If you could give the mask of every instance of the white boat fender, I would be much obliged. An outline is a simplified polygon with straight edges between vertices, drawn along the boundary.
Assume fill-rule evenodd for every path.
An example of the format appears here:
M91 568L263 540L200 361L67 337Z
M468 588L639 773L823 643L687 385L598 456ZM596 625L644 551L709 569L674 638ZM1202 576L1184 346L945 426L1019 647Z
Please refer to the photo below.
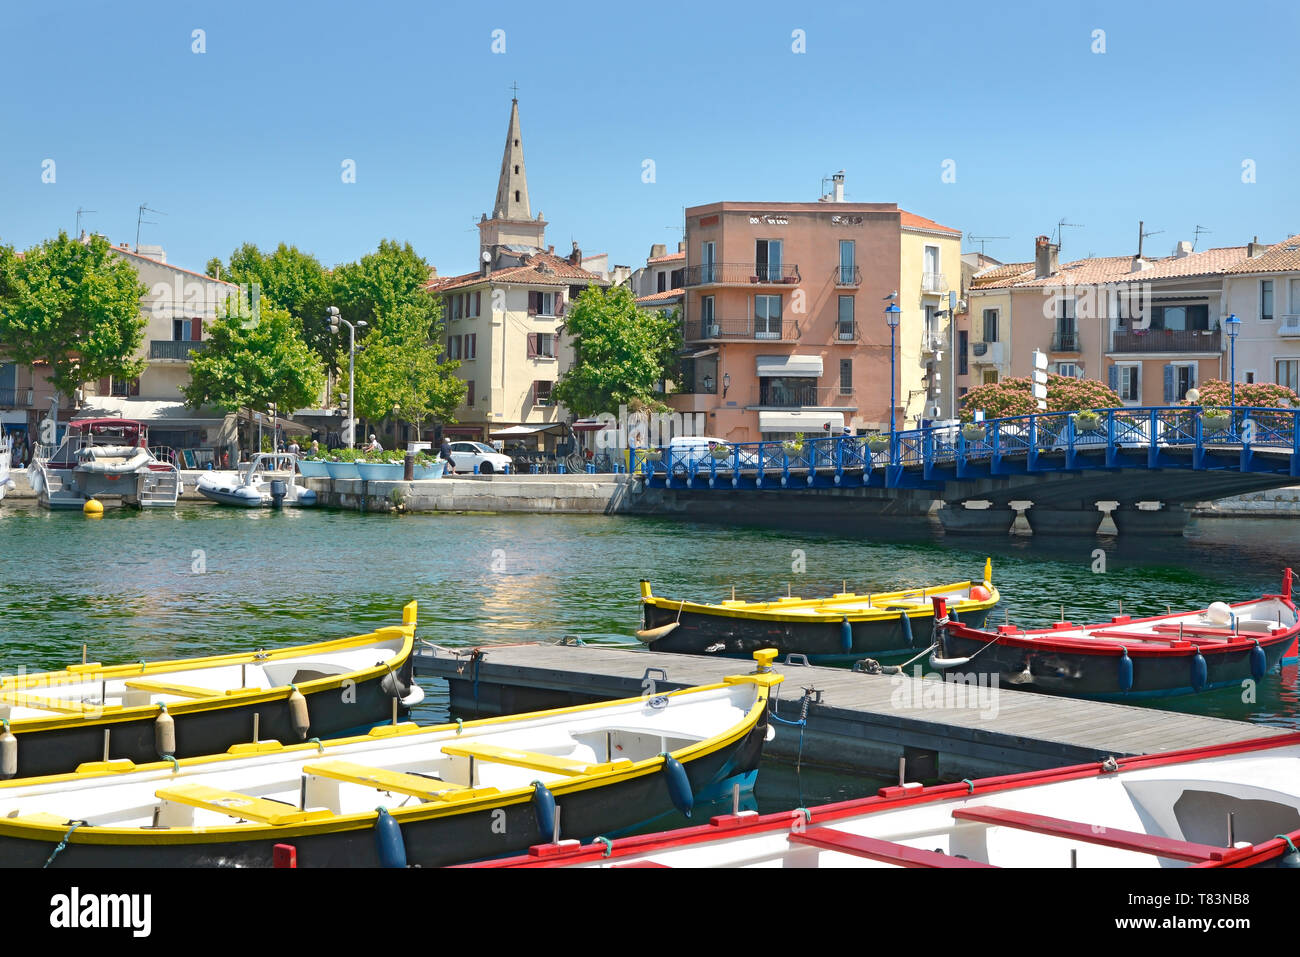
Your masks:
M968 663L971 659L970 657L950 658L945 658L932 654L928 659L931 667L937 670L942 670L962 666Z
M16 736L10 731L9 723L6 719L3 723L3 731L0 735L0 778L5 780L15 777L17 773L17 766L18 744Z
M176 748L175 722L168 712L166 703L161 703L160 712L155 721L155 749L160 757L166 757L175 754Z
M679 626L679 622L675 621L656 628L637 630L635 633L636 637L644 642L652 642L668 635Z
M385 807L377 807L377 818L375 824L375 836L377 854L381 868L407 868L407 858L400 826Z
M295 685L290 685L291 690L288 698L292 727L300 740L305 739L310 725L310 721L307 701Z

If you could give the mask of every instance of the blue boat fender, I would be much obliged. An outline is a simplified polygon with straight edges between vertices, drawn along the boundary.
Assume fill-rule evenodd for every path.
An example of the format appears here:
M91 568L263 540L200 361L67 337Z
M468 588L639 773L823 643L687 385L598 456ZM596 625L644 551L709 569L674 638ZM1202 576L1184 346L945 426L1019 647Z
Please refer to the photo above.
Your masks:
M379 807L375 827L376 848L381 868L405 868L407 864L406 852L400 826L385 807Z
M1251 674L1256 681L1262 680L1267 671L1267 658L1265 653L1257 640L1250 652L1250 658Z
M948 610L948 620L955 623L960 623L960 617L959 619L958 609L954 606Z
M554 834L556 803L553 793L540 781L534 781L531 800L541 841L546 844L553 840Z
M1121 656L1118 662L1118 686L1121 692L1127 692L1132 689L1134 677L1133 661L1129 656L1126 648L1121 648Z
M667 784L670 797L675 807L687 817L691 817L695 802L693 792L685 769L680 761L665 752L660 755L665 759L664 769L667 779Z
M851 625L847 617L844 617L841 622L840 635L842 652L849 653L852 649L852 630Z
M900 613L900 622L903 638L907 645L914 647L914 643L913 632L909 616L905 610Z
M1206 687L1207 681L1207 665L1206 660L1200 652L1198 647L1194 646L1191 661L1191 683L1194 690L1198 692Z

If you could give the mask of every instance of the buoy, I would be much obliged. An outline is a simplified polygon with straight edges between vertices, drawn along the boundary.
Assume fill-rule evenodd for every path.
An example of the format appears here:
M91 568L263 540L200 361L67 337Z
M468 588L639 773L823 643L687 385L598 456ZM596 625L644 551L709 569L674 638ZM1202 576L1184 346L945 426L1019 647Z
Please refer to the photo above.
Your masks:
M531 798L541 842L545 843L553 840L556 805L554 796L541 781L533 781L533 794Z
M948 613L948 621L956 623L960 623L960 619L958 613L958 609L954 606Z
M1261 680L1265 675L1267 671L1267 659L1265 654L1257 639L1250 653L1251 674L1256 681Z
M1194 645L1194 653L1191 660L1191 680L1192 686L1195 691L1200 691L1207 685L1207 664L1205 658Z
M9 731L9 723L6 719L3 723L3 731L0 735L0 779L9 779L15 777L17 773L17 762L18 744L16 736Z
M167 707L164 702L160 707L160 712L155 722L155 749L160 757L174 755L176 750L175 722L167 711Z
M1132 659L1129 656L1126 648L1122 648L1122 652L1118 664L1118 686L1122 692L1126 692L1130 691L1133 685L1134 672Z
M386 868L405 868L407 864L404 842L399 824L384 807L379 807L375 827L376 848L380 866Z
M1206 616L1211 622L1221 625L1228 625L1231 621L1233 616L1230 606L1221 601L1217 601L1208 606Z
M310 725L308 709L306 699L298 690L295 685L291 685L291 692L288 698L292 726L299 739L305 739Z
M991 596L991 592L982 585L974 585L970 590L970 596L971 600L979 602L987 601Z
M695 802L688 776L683 766L678 760L667 753L662 753L665 760L665 770L669 794L675 807L687 817L691 817Z
M86 516L99 518L102 517L104 509L102 503L92 497L86 501L83 506L83 512Z
M1283 868L1300 868L1300 850L1298 850L1292 840L1286 834L1278 834L1275 837L1285 840L1289 850L1278 860L1278 867Z
M914 647L914 642L913 633L909 617L906 611L900 612L900 623L904 640L907 645Z
M652 642L666 636L678 627L680 623L675 621L652 629L642 629L635 632L637 638L645 642Z
M847 653L851 651L853 642L851 625L847 617L842 619L840 631L841 647L843 652Z

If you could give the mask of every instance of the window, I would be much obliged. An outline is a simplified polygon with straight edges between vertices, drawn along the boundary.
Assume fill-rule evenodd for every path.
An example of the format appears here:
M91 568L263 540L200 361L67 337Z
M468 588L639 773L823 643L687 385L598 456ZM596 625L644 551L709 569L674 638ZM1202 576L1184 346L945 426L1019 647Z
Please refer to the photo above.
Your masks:
M1295 391L1300 391L1300 360L1291 359L1275 361L1275 380L1277 384L1285 386Z
M1289 313L1292 315L1300 315L1300 278L1294 278L1290 280L1290 304Z
M985 309L983 312L983 341L986 343L994 343L998 342L998 328L999 310L995 309Z
M1081 371L1076 363L1057 363L1057 374L1064 377L1073 378L1081 378Z
M855 336L854 304L856 299L852 296L838 296L838 339L843 340L853 340Z
M1254 384L1256 381L1256 372L1253 370L1248 370L1243 373L1243 382L1246 384Z
M447 356L448 360L457 360L461 358L461 336L450 336L447 341Z
M755 337L779 339L781 335L782 325L782 301L780 296L772 296L760 295L755 297Z
M514 174L518 174L520 170L519 164L515 164L517 165L514 165Z
M551 292L529 291L529 315L535 315L551 317L557 314L554 312L556 295Z
M1197 385L1197 365L1193 363L1171 363L1164 366L1164 402L1168 404L1184 399L1188 391Z
M1273 284L1273 280L1260 280L1260 319L1266 321L1274 319L1274 307Z
M1141 365L1122 365L1111 367L1115 370L1113 387L1123 402L1141 403Z
M968 375L969 332L961 329L958 333L958 353L957 357L958 367L958 375Z
M115 397L134 397L139 395L140 389L139 378L125 379L121 379L117 377L113 377L111 381L111 395Z
M684 287L684 269L676 269L671 272L669 281L671 289L679 289Z
M519 190L515 190L515 201L518 202L520 201L521 194Z
M462 299L461 295L451 295L448 300L448 309L449 317L452 321L461 319Z
M533 405L538 406L550 406L552 389L554 382L547 380L538 380L533 382Z
M852 378L852 359L840 359L840 382L839 391L842 396L852 395L853 391Z
M1057 299L1056 308L1056 325L1058 336L1062 338L1073 340L1076 334L1075 303L1074 298L1063 298Z
M924 329L925 343L928 345L934 344L940 337L938 326L939 327L936 307L932 305L926 305L924 308Z
M759 281L772 282L780 281L782 273L782 242L778 240L756 240L755 271Z
M855 240L840 240L839 245L839 284L846 285L854 283L855 271Z
M701 246L701 283L709 283L715 281L716 247L715 242L703 242Z
M555 359L555 345L556 335L552 333L529 333L527 347L528 348L527 357L532 359L545 358Z
M474 317L480 316L481 296L481 291L475 291L467 301L472 303L472 313L467 310L467 315Z
M476 334L469 334L464 336L463 357L466 361L476 359Z
M789 376L771 377L765 376L760 378L760 392L759 405L764 406L787 407L812 406L817 405L817 379L811 377Z
M997 370L985 370L983 373L983 384L996 384L998 381L998 374Z
M714 307L715 301L713 296L705 296L700 299L701 313L701 321L705 324L712 324L714 320L715 314Z
M467 390L465 402L466 406L472 406L475 402L475 380L467 380Z
M660 293L665 292L667 288L667 275L665 271L657 271L657 284L656 291Z
M933 277L936 281L940 271L940 249L936 246L930 246L928 245L924 247L924 270L928 277Z
M173 341L197 341L201 339L202 318L173 318Z
M1208 304L1181 304L1156 306L1151 307L1151 330L1196 331L1209 331L1209 313Z

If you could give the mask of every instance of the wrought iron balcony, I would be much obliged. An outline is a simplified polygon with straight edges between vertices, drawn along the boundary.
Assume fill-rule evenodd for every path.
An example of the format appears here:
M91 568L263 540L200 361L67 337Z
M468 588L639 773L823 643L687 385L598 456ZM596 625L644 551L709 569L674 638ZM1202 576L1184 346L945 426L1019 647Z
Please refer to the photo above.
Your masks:
M1067 332L1063 331L1059 331L1053 334L1051 351L1061 353L1078 353L1080 350L1079 336L1077 332L1071 331Z
M684 324L684 342L724 339L749 340L793 340L799 338L799 327L795 320L757 320L753 318L725 318L708 321L690 320Z
M715 285L793 285L800 281L798 266L794 264L775 265L748 263L714 263L687 267L684 271L684 286L689 287Z
M841 265L833 268L832 275L834 285L841 287L858 287L861 283L861 267Z
M934 294L946 292L948 288L947 281L942 273L924 272L922 278L922 292Z
M1171 330L1150 329L1115 333L1112 342L1112 353L1222 353L1221 332L1205 330Z
M191 351L204 351L208 344L208 340L150 340L149 360L189 360Z
M14 389L0 388L0 408L18 409L33 407L33 390L29 388L18 388Z

